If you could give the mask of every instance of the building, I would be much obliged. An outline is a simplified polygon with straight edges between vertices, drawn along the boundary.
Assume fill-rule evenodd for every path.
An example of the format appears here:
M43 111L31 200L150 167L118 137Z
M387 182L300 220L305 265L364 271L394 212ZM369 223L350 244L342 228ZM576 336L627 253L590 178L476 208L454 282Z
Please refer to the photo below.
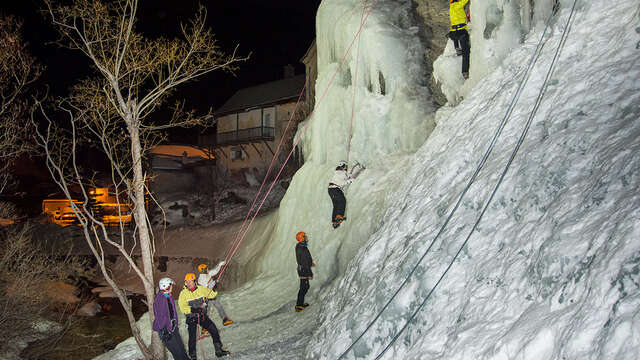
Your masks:
M214 134L199 136L198 142L200 146L214 149L219 166L226 168L234 176L248 169L266 170L271 162L279 142L292 115L299 97L304 101L304 94L300 96L305 84L305 75L294 76L293 66L289 65L285 69L285 79L278 80L239 90L219 109L214 114L216 125L216 130ZM282 162L291 149L292 143L291 139L296 132L297 120L288 131L280 156L278 161ZM297 107L302 110L305 105L301 104Z
M302 63L305 65L305 73L309 81L309 86L306 87L305 94L305 110L306 114L310 114L315 106L315 85L317 78L318 74L317 59L316 40L314 39L312 43L300 61Z
M165 194L179 192L191 192L196 188L208 187L207 190L212 191L211 177L211 173L216 164L216 156L207 149L191 145L177 144L166 144L164 145L157 145L150 150L150 164L152 175L149 186L155 194Z
M72 206L72 201L76 208L80 208L87 206L91 209L95 218L106 226L110 226L129 225L132 221L132 208L122 190L118 196L114 189L105 187L106 188L90 188L86 205L82 200L70 200L62 194L55 194L42 201L42 212L45 216L45 221L63 226L74 225L79 225L79 221ZM82 198L81 194L76 196L78 199Z

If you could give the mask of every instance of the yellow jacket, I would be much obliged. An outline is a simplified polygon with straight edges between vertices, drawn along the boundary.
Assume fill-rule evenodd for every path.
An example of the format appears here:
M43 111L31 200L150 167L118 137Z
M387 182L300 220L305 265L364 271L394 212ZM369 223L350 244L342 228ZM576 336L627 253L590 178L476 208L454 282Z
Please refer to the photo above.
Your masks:
M181 290L178 300L178 305L180 309L185 315L191 313L191 308L187 302L198 299L203 298L203 300L216 298L217 292L201 286L197 285L194 291L189 290L186 286Z
M450 31L454 31L458 30L467 29L467 18L465 10L465 7L470 0L453 0L453 2L450 1L450 6L449 10L450 20L451 28L450 26Z

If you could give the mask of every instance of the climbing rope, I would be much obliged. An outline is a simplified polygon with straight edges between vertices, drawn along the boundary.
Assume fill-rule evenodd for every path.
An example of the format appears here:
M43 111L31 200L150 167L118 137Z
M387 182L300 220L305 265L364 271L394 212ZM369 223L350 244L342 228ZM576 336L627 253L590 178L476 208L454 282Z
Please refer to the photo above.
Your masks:
M241 234L236 242L232 246L226 258L228 259L218 275L218 282L221 279L230 261L234 256L249 230L255 218L259 213L266 199L277 182L281 174L296 148L296 147L303 137L315 113L316 108L322 103L329 89L332 85L338 72L341 68L347 56L350 52L356 39L357 39L376 4L377 0L373 0L372 4L369 8L356 33L351 41L326 87L309 117L309 119L305 124L301 132L295 141L290 152L281 167L279 171L263 198L248 224L244 229L239 229Z
M347 149L346 162L349 163L351 143L353 130L353 124L355 113L355 102L358 76L359 54L360 41L361 37L358 33L358 39L356 49L356 55L354 76L353 85L353 89L352 104L350 126L348 136L348 145ZM360 24L362 25L366 9L367 0L363 0L363 9Z
M545 36L550 26L551 21L554 15L553 11L547 20L545 28L538 44L527 65L525 73L519 84L515 94L510 103L505 114L480 162L460 195L456 203L438 232L420 258L403 281L390 298L364 330L350 345L340 356L338 359L342 359L368 331L378 319L403 288L426 256L431 250L436 242L447 227L448 224L459 207L463 199L485 164L505 126L509 119L525 85L531 73L533 66L537 60L540 51L543 45Z
M297 110L301 99L308 85L308 76L305 80L305 83L298 97L292 113L279 142L268 169L257 193L256 194L250 207L237 234L232 243L232 247L229 248L226 253L224 258L225 264L223 266L225 269L230 259L229 256L233 247L238 240L240 234L246 223L248 218L253 210L257 200L258 199L269 176L279 153L283 142Z
M466 245L479 224L503 181L529 130L532 122L538 110L547 89L548 81L554 70L557 59L561 50L564 46L572 24L571 21L573 17L577 1L574 1L567 23L567 27L561 38L540 90L537 97L532 111L529 116L513 151L490 196L473 226L464 241L443 273L422 302L413 313L403 326L394 336L390 342L376 358L376 360L381 358L394 343L408 326L425 304L453 265Z

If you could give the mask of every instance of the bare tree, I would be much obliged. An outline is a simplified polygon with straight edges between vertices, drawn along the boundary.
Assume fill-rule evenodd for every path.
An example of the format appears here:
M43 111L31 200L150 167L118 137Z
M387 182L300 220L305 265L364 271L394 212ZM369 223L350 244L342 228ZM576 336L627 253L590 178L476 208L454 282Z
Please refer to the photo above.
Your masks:
M203 124L204 117L196 117L193 112L185 112L181 103L174 105L174 116L163 123L152 123L148 116L166 102L178 86L215 70L233 70L235 63L246 58L237 57L235 49L231 55L224 54L215 41L213 33L205 26L206 10L202 7L188 24L181 26L182 37L175 39L147 39L136 31L137 0L102 1L98 0L78 0L68 1L46 0L46 12L61 35L60 43L85 54L96 71L96 76L79 82L73 88L69 97L60 101L59 106L67 115L68 123L63 128L50 119L42 107L47 126L38 130L38 142L46 154L47 164L54 180L69 199L73 198L70 188L72 184L79 185L82 198L70 202L79 220L83 233L103 275L125 308L136 342L147 359L164 359L164 352L157 336L153 335L149 346L143 339L134 319L130 303L104 262L107 248L114 249L127 260L142 282L152 322L154 318L152 308L155 293L153 264L154 240L145 205L147 175L144 171L143 160L149 149L163 138L159 131L179 126L186 127ZM125 192L133 209L136 227L131 235L122 221L118 233L111 232L91 208L87 174L78 163L78 152L84 145L92 145L103 151L109 161L111 182L117 193ZM136 264L133 254L139 251L143 264Z
M78 259L58 252L48 248L42 241L37 241L34 233L35 229L27 223L0 229L0 291L3 295L0 299L0 352L8 351L15 342L33 334L34 330L34 324L44 317L51 316L50 309L56 301L47 290L66 280L69 274L89 275L84 269L84 264ZM0 203L0 211L6 210L7 204ZM58 320L62 320L65 316L61 315Z
M33 83L40 77L43 69L29 52L21 33L23 21L13 16L0 16L0 193L2 193L8 181L7 168L11 160L30 149L32 144L28 141L28 125L29 113L34 104L31 99Z

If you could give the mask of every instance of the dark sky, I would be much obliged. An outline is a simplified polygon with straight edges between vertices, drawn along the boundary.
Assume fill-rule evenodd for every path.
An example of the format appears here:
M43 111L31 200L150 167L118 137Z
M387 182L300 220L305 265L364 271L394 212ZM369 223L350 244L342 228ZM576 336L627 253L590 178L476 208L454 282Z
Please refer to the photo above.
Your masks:
M180 34L179 24L193 17L200 2L208 9L208 22L223 49L229 52L238 43L240 55L252 54L250 60L239 64L240 68L234 76L220 71L207 74L198 81L180 86L175 97L185 100L187 109L195 109L198 114L204 114L212 107L214 111L239 89L282 78L285 64L294 64L297 74L303 73L304 67L299 61L315 37L315 17L320 0L172 0L139 0L138 30L150 37L174 37ZM24 20L23 33L29 44L28 48L46 68L39 86L47 85L54 96L65 96L70 86L77 80L88 76L90 72L88 60L79 52L61 48L51 42L57 39L57 33L47 19L39 11L44 8L43 0L1 0L0 13L20 16ZM36 174L34 166L25 160L25 174L18 174L22 187L33 189L33 185L48 181L48 173ZM172 131L169 141L187 143L194 142L197 131ZM158 111L152 116L157 120L170 116L169 111ZM29 189L30 196L36 195L34 202L34 212L38 212L40 198ZM87 159L98 158L87 152ZM91 160L94 165L100 162Z
M208 22L224 50L231 51L237 43L241 55L252 53L250 60L239 64L240 68L234 76L221 72L216 72L206 75L197 82L185 85L178 89L180 96L186 101L189 108L194 108L199 112L205 112L210 108L220 107L235 91L241 88L279 79L283 74L283 66L290 63L296 67L296 74L302 74L305 68L299 62L315 36L315 16L320 0L200 0L139 0L138 30L151 37L159 36L172 37L179 34L179 24L193 17L200 2L208 9ZM56 39L56 31L39 12L44 6L41 0L22 0L18 1L4 1L0 8L3 13L17 15L25 20L24 31L30 49L48 69L42 80L49 85L54 95L63 96L74 81L89 74L87 60L78 52L60 48L48 43Z

